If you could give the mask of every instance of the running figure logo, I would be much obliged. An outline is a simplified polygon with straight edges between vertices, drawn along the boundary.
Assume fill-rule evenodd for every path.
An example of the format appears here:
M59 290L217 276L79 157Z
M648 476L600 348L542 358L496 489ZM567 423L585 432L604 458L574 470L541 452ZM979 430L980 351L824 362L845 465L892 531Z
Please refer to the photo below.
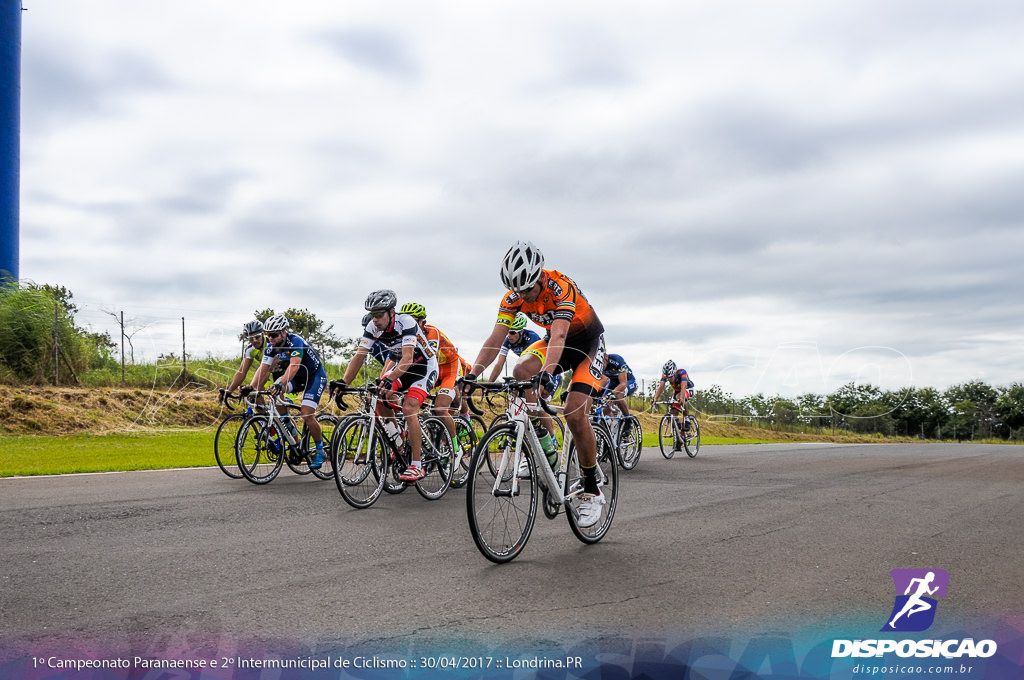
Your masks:
M946 597L949 581L949 574L941 569L896 569L889 572L893 579L897 594L892 612L888 622L880 631L920 632L928 629L934 621L938 601L931 596Z

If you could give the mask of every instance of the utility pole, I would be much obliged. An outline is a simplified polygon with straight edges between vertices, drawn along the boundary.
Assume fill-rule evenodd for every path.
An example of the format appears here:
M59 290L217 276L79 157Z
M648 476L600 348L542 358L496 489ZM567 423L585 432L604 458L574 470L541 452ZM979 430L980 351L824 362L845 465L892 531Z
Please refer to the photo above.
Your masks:
M0 0L0 281L9 278L15 282L19 280L19 230L20 158L20 109L21 31L22 11L21 0Z

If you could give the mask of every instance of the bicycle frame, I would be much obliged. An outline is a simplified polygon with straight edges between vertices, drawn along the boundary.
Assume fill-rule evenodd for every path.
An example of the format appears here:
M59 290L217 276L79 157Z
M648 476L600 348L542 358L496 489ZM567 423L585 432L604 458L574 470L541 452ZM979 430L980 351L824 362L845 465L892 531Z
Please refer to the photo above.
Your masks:
M572 441L572 434L567 430L559 453L557 469L553 470L548 463L539 440L530 420L530 414L539 411L540 404L527 402L524 396L513 393L518 383L506 382L509 390L506 414L516 433L516 444L510 461L508 451L503 452L492 489L493 496L518 495L520 479L518 474L513 475L511 489L505 490L500 488L507 472L518 471L524 454L531 456L541 484L548 492L556 496L558 504L566 504L581 493L583 489L581 483L577 488L567 489L568 451ZM575 512L575 508L570 504L566 506ZM598 482L604 483L603 477ZM486 387L488 383L480 383Z
M296 436L301 434L294 421L302 417L297 415L285 415L280 412L278 407L282 406L298 410L299 406L278 396L274 396L268 391L256 391L253 397L268 396L272 397L272 404L266 405L256 404L256 410L259 411L265 408L267 416L271 419L271 423L276 426L289 446L298 449L300 442ZM288 423L293 427L287 427ZM294 428L295 434L291 433Z

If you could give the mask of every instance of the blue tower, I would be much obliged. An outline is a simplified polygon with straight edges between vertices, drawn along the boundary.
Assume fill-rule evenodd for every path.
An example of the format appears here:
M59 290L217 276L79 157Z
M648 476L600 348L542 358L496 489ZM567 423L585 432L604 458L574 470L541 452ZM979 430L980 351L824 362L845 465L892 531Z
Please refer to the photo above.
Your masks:
M20 77L21 21L22 8L21 0L0 0L0 279L10 277L17 281L19 277L19 219L20 131Z

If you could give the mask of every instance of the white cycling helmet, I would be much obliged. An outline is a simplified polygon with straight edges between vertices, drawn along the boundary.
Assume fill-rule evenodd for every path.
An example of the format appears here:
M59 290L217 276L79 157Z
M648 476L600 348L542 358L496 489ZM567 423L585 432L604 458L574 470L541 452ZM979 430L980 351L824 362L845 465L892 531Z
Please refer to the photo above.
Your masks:
M537 247L529 241L517 241L508 251L504 257L501 269L501 280L508 289L518 294L527 291L535 285L540 279L544 263L544 257Z
M663 366L663 375L668 375L675 372L677 367L673 360L668 360Z
M273 333L285 331L289 328L289 322L285 316L281 314L275 314L267 319L263 324L264 330L268 333Z
M364 307L367 311L374 312L385 311L394 308L397 304L397 297L393 290L383 289L370 293L366 299Z

